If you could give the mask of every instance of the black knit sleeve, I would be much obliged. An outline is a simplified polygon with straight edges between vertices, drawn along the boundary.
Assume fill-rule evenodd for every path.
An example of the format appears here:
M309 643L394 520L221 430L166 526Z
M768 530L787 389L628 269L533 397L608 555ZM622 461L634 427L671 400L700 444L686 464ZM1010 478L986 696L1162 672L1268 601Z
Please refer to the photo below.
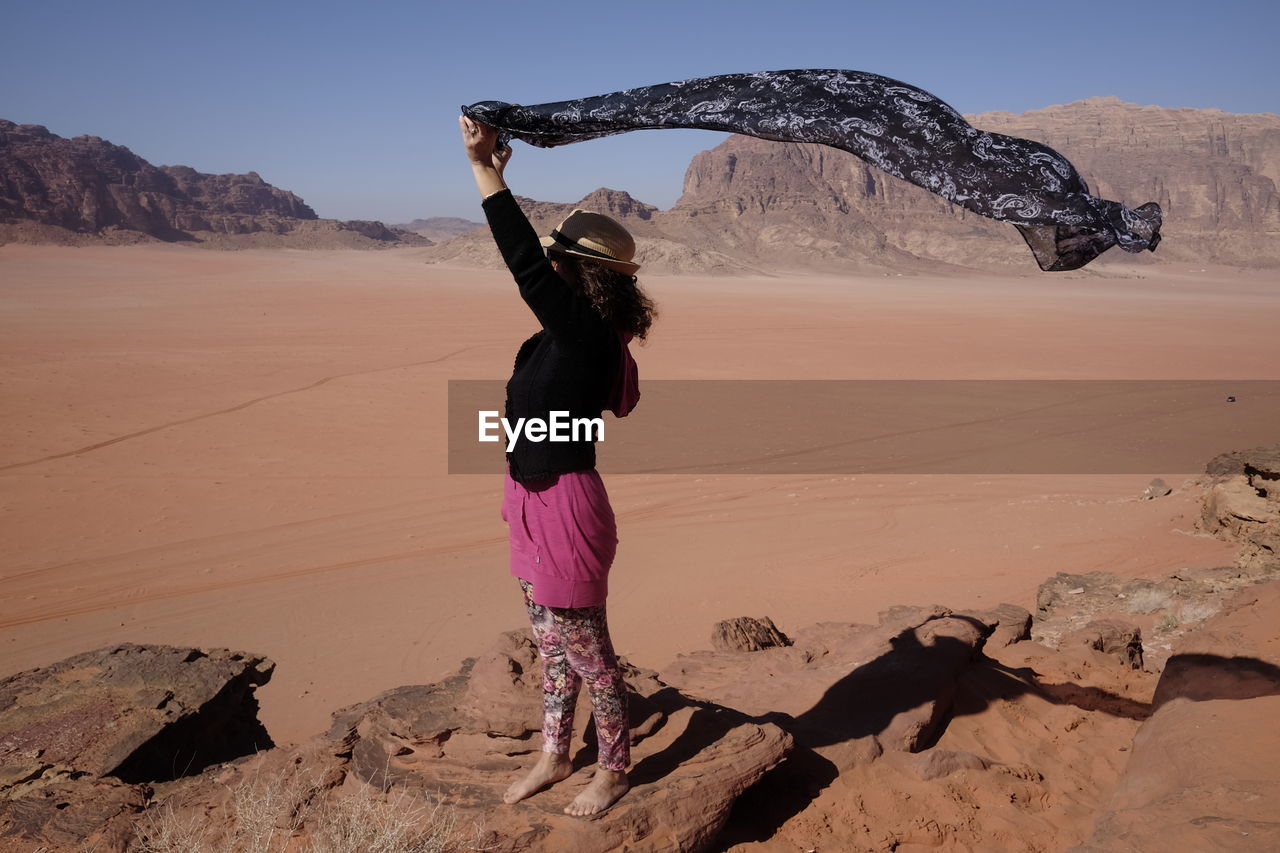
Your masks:
M546 330L559 341L566 344L584 343L599 336L604 329L603 320L587 298L573 290L552 268L534 230L508 188L485 198L482 204L496 244L516 282L522 297Z

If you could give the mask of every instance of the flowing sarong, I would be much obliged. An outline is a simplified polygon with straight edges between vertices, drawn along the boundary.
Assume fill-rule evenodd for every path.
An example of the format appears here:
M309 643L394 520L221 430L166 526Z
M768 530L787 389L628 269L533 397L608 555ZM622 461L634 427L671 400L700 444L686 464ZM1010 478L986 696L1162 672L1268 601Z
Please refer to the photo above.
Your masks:
M528 106L489 100L462 107L463 114L500 129L504 145L511 137L539 147L553 147L639 129L690 128L732 132L776 141L825 144L851 153L882 170L932 192L979 215L1016 225L1043 271L1078 270L1114 244L1131 253L1155 249L1160 240L1161 208L1151 201L1134 209L1093 196L1074 166L1058 152L1035 141L975 129L953 108L929 93L899 81L866 72L810 69L723 75L655 85L567 101Z

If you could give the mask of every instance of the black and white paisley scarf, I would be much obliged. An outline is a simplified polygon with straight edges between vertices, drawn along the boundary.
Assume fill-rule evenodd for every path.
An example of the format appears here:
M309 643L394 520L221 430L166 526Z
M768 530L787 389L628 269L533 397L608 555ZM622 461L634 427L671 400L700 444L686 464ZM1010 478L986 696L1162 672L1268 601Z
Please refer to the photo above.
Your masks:
M1074 166L1058 152L1038 142L975 129L949 105L918 88L872 73L846 70L791 70L723 75L655 85L574 100L529 106L487 100L461 108L464 114L502 130L502 143L514 137L537 147L553 147L638 129L693 128L732 132L776 141L818 143L850 152L878 168L932 192L975 213L1016 225L1044 271L1078 270L1114 244L1131 253L1157 248L1162 211L1154 201L1133 209L1093 196Z

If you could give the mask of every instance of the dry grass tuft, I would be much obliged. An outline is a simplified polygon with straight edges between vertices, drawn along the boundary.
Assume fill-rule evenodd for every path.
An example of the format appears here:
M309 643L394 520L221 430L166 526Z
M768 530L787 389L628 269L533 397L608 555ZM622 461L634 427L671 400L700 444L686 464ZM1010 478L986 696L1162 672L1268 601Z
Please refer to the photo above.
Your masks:
M370 853L445 853L458 847L462 837L458 830L456 810L439 802L431 807L401 790L391 797L373 796L347 797L320 808L312 830L308 853L345 853L359 851ZM375 790L365 785L367 791Z
M1146 614L1165 609L1171 605L1173 597L1170 593L1164 590L1153 588L1146 588L1137 590L1130 594L1127 604L1128 610L1133 613Z
M361 782L339 792L330 792L319 780L282 770L279 774L262 780L256 767L253 775L230 787L225 813L213 813L203 816L175 809L170 801L147 811L137 822L136 853L448 853L459 850L478 850L482 828L460 829L456 808L442 801L432 805L400 788L389 794Z

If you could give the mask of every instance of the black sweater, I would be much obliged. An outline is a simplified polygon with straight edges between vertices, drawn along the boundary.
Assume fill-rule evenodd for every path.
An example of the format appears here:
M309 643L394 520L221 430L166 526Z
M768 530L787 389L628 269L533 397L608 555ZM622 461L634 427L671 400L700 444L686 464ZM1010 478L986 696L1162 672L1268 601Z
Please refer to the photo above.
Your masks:
M504 417L514 426L518 418L540 418L549 422L551 411L567 411L570 418L600 418L618 371L621 351L618 335L609 327L585 295L571 287L553 270L531 225L509 190L505 189L485 199L482 205L497 245L523 296L543 328L522 344L516 356L513 374L508 383ZM521 434L507 458L512 479L526 484L564 473L595 468L595 442L586 439L574 442L530 441Z

